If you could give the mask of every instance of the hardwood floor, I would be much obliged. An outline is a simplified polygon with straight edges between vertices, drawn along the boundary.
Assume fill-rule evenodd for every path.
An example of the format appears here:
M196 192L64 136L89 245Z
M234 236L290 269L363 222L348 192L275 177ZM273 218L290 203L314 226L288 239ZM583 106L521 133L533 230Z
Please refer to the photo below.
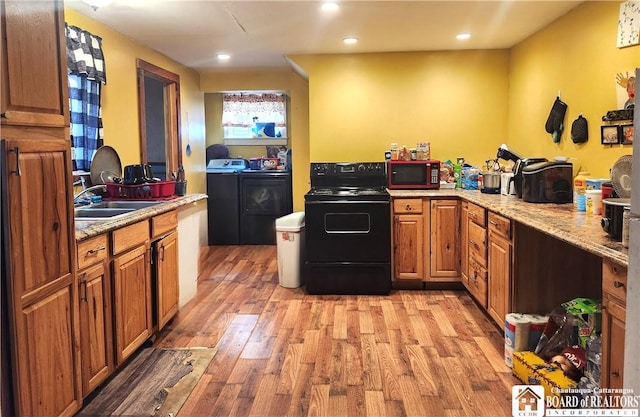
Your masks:
M155 347L218 347L218 352L180 411L177 417L206 416L505 416L511 416L511 387L518 383L503 360L504 336L464 291L426 291L406 290L394 291L388 296L307 296L303 289L287 289L279 286L275 246L228 246L206 248L202 256L203 266L195 299L185 306L156 339Z

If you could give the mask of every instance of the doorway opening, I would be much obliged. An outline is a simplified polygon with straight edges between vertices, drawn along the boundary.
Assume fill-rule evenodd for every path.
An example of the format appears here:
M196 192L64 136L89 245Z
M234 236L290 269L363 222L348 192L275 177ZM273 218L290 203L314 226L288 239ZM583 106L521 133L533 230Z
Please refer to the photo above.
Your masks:
M153 176L163 180L172 179L172 174L177 172L182 163L180 125L180 84L179 75L173 73L142 60L138 58L137 62L138 82L141 163L151 165Z

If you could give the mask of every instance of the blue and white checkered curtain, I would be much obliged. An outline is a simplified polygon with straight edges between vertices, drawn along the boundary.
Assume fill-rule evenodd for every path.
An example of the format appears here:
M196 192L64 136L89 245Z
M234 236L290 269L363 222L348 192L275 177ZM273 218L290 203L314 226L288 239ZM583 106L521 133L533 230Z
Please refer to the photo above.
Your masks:
M67 56L71 127L72 157L75 165L75 169L89 171L91 162L96 151L103 143L100 97L101 85L106 83L106 75L103 55L100 38L75 26L66 25Z

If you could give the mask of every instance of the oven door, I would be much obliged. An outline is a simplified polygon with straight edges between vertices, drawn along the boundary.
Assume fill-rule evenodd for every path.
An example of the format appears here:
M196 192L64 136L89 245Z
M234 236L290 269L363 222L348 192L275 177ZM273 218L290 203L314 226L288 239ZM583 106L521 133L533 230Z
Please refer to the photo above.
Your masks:
M309 201L305 203L305 213L306 261L313 263L389 263L391 256L391 234L390 201L359 201L339 200L337 201Z

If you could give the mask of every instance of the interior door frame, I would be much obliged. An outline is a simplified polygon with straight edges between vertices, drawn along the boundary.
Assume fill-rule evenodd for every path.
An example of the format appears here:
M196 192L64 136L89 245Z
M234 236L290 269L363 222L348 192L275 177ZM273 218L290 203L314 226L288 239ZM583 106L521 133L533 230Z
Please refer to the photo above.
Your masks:
M141 163L148 164L147 146L146 106L145 95L145 77L151 77L164 83L164 88L165 130L166 134L165 141L166 173L166 178L170 180L172 172L177 172L178 168L182 166L182 154L180 151L182 148L180 114L180 77L176 74L140 59L136 59L138 86L139 122L140 136L140 155Z

